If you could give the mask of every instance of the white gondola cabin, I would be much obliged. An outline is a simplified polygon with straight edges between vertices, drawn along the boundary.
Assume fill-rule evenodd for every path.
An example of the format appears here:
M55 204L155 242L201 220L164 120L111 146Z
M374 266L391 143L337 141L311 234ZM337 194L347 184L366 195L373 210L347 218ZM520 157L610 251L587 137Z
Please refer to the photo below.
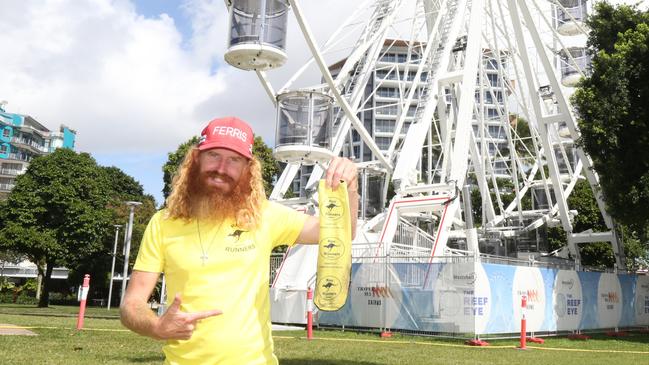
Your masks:
M557 30L561 35L568 36L578 35L581 31L580 28L584 29L584 24L587 14L587 0L559 0L558 2L561 6L556 5L556 20Z
M285 0L233 0L230 9L230 30L228 48L224 59L231 65L240 69L261 71L276 68L282 66L287 58L285 50L286 42L288 6Z
M333 99L329 96L315 91L290 91L277 96L278 104L276 144L274 154L277 159L286 162L301 162L307 164L325 162L333 158L332 143Z

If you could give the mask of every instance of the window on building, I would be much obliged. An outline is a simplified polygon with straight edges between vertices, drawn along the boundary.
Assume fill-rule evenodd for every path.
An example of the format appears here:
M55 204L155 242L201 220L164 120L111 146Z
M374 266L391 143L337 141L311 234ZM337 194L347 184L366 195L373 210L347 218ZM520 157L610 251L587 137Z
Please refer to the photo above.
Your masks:
M390 52L387 52L379 59L383 62L396 62L397 60L397 55L394 53Z
M496 108L491 107L487 107L486 109L485 107L485 114L488 119L495 119L499 118L498 112Z
M389 115L396 116L398 113L398 105L395 103L389 103L377 102L375 108L375 113L378 115Z
M365 161L369 161L373 159L372 152L367 145L363 143L362 151L363 159L361 160Z
M397 71L395 70L388 70L382 69L384 70L377 70L376 73L376 78L378 79L393 80L397 80L398 78Z
M389 147L391 142L391 138L389 137L376 137L375 140L377 144L378 147L382 150L387 150Z
M498 69L498 65L497 60L493 58L489 58L485 63L486 68L490 70L496 70Z
M376 119L375 124L376 129L374 130L377 132L389 132L387 133L394 132L394 131L396 124L395 120Z
M489 85L493 87L501 87L502 85L501 81L498 74L487 73L487 77L489 81Z
M489 126L488 127L489 135L493 138L503 138L504 136L504 131L501 126L495 126L491 125Z
M498 149L496 144L490 143L488 145L489 155L493 156L497 153Z
M484 102L487 104L493 104L502 103L503 101L503 94L501 90L491 89L485 89L484 92ZM480 92L476 91L476 101L479 101L479 93Z
M494 165L494 171L495 173L500 175L504 175L508 174L508 169L507 165L505 161L496 161Z
M377 91L377 95L383 97L398 97L398 90L394 87L379 87Z

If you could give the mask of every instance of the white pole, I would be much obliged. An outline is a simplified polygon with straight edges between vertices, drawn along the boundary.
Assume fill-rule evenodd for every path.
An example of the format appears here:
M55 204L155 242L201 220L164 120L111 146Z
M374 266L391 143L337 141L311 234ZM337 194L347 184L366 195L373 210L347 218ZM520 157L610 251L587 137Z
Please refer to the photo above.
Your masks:
M130 209L125 246L125 253L123 273L122 284L122 289L121 293L120 306L123 302L124 298L126 289L128 274L128 269L130 252L130 248L131 242L134 211L135 207L140 205L143 203L132 201L128 201L130 202L126 202Z
M159 316L163 315L165 311L166 307L166 283L165 276L163 273L162 278L160 297L158 311L157 310L158 316Z
M112 254L112 260L111 271L109 289L108 301L107 305L107 309L110 310L111 304L114 275L115 264L116 258L116 253L118 241L119 231L121 227L121 225L113 225L116 229L115 236L114 246Z
M126 243L128 234L128 230L126 228L123 233L124 233L123 238L122 256L125 256L126 254ZM125 229L127 225L128 227L128 222L125 225Z

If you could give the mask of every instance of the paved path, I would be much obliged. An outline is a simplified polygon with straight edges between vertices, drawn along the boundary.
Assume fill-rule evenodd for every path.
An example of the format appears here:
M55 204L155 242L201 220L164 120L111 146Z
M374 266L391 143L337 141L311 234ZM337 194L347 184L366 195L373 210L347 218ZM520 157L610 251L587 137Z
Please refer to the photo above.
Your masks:
M0 323L0 335L21 335L36 336L37 334L27 329L21 328L18 326L8 324L4 324Z

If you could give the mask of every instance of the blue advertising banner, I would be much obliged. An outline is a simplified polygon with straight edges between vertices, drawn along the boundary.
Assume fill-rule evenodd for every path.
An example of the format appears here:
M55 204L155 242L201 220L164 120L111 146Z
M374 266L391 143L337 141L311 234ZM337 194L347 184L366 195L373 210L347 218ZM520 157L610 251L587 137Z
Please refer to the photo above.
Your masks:
M525 310L528 332L616 328L649 324L649 277L591 272L581 272L529 267L466 262L468 263L434 263L430 264L412 263L357 263L352 266L352 279L346 304L337 312L319 313L319 323L323 325L397 329L419 331L470 334L491 334L514 333L519 332L522 313L521 300L524 295L527 300Z

